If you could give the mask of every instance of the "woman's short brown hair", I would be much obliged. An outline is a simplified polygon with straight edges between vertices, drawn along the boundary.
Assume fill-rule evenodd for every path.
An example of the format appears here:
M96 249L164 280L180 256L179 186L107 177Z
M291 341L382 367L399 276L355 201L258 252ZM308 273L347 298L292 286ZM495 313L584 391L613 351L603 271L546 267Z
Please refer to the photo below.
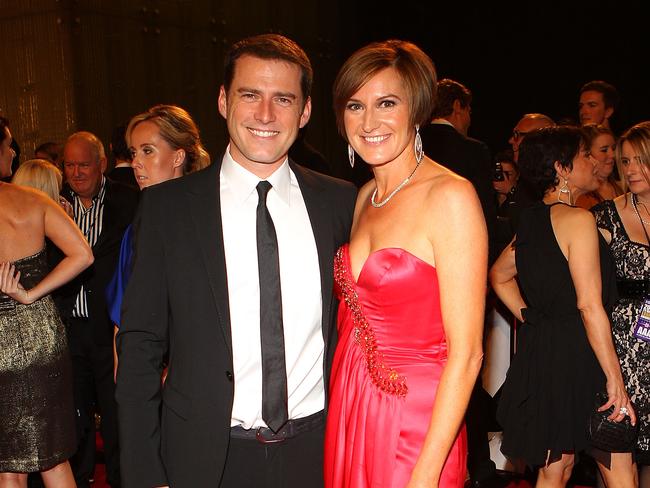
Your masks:
M210 158L201 141L198 128L188 112L182 108L174 105L156 105L148 110L133 117L129 123L126 132L127 143L131 146L131 135L137 125L146 121L151 122L157 126L161 136L174 150L183 149L185 153L185 159L182 166L184 175L194 172L206 167L210 164Z
M408 95L410 122L413 126L427 124L430 120L435 105L437 86L437 77L433 61L418 47L412 43L400 40L389 40L370 44L358 50L350 56L341 68L334 83L333 90L334 108L338 130L343 137L347 139L343 120L346 103L360 88L379 72L388 68L393 68L397 71L403 82Z

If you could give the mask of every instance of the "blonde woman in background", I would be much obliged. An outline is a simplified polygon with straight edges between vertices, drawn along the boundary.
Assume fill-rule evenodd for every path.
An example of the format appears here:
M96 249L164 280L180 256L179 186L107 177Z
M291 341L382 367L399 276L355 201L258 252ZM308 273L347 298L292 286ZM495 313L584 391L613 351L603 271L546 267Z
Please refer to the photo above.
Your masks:
M44 192L55 201L59 203L72 219L73 211L71 204L64 198L60 196L60 192L62 185L62 172L51 162L44 159L33 159L25 162L20 165L12 179L12 183L22 186L34 188Z
M610 129L602 125L590 124L582 127L587 146L591 155L597 162L596 175L600 186L595 190L584 194L577 198L576 205L583 208L588 209L597 204L606 200L612 200L624 193L619 184L617 178L615 150L617 146L616 137Z
M201 141L198 128L189 114L183 108L172 105L156 105L147 111L133 117L129 123L126 132L127 143L132 156L131 164L137 183L141 190L168 180L177 178L206 167L210 164L210 158ZM107 300L110 316L115 325L114 334L118 331L120 320L120 313L123 295L131 272L133 249L133 238L132 227L128 226L122 241L118 267L107 289ZM115 371L117 371L117 354L115 350Z
M640 487L650 488L650 337L643 332L642 310L647 310L650 294L650 242L648 238L650 231L650 122L643 122L627 130L621 137L616 151L616 155L629 191L613 200L604 201L592 209L600 231L609 245L615 260L618 298L612 313L612 327L615 344L626 386L636 410L640 428L635 455L640 471Z

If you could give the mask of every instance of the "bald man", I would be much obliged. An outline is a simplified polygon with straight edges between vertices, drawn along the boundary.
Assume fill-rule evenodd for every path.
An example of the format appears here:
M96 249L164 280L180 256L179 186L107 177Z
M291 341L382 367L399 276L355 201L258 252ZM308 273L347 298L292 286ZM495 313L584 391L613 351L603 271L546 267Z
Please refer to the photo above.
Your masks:
M530 113L523 116L516 125L511 136L508 141L513 149L515 163L516 161L517 163L519 146L525 135L535 130L542 128L555 126L556 124L549 116L539 113Z

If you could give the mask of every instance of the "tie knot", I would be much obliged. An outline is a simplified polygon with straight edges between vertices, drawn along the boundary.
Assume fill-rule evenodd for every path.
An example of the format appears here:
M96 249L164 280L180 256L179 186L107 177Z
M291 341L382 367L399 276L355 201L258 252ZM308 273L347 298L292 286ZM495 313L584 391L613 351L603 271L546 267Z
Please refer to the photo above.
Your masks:
M266 197L269 191L272 187L272 186L268 181L264 180L259 182L256 188L259 196L260 201L266 201Z

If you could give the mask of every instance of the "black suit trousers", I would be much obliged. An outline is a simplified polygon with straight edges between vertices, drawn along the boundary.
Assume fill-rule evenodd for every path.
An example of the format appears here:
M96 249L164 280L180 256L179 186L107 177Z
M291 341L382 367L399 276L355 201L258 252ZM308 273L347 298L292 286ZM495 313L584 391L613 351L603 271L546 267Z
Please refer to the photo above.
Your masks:
M117 408L114 396L115 388L113 373L113 346L100 345L96 344L92 324L89 320L70 318L68 322L68 342L73 365L74 390L75 404L79 417L78 428L79 450L71 460L73 472L79 488L88 487L88 479L92 477L95 463L95 442L94 413L96 409L101 414L101 431L104 447L107 480L112 488L120 487L120 479L117 422Z
M321 488L323 484L324 422L315 429L278 443L263 444L256 440L231 438L226 461L223 478L218 488Z

